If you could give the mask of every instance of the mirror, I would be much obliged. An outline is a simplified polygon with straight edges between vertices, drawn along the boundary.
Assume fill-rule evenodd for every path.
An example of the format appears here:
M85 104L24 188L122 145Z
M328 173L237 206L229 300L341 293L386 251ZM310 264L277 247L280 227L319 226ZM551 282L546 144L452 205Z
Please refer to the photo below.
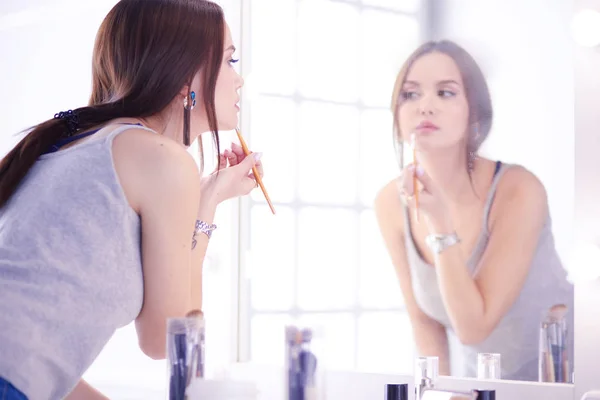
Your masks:
M205 270L209 357L217 354L222 365L234 360L281 364L283 360L282 327L293 320L328 327L328 369L411 374L418 350L399 281L382 237L373 207L375 197L383 186L399 175L400 169L392 138L392 116L388 107L397 73L410 54L428 39L449 39L466 49L480 67L488 85L494 114L490 135L482 145L479 156L524 166L538 177L547 191L555 247L562 263L569 258L573 233L573 88L568 21L571 11L569 2L541 0L522 2L459 0L222 0L241 58L238 68L247 81L242 92L241 129L252 150L264 152L265 182L278 213L274 218L259 191L240 204L230 203L217 216L221 234L214 238ZM65 0L52 12L40 1L30 7L0 7L0 45L9 63L0 63L0 86L12 95L2 98L0 112L6 131L0 142L2 155L15 143L12 134L68 105L85 103L89 94L89 61L96 28L115 0L87 3ZM120 331L89 373L90 381L163 387L164 368L139 355L132 325ZM476 373L477 353L454 357L453 368L445 372L458 377ZM79 52L72 60L54 57L56 43L68 43ZM536 344L543 315L531 315L529 335ZM31 104L31 93L53 93L35 98L35 107L23 108L22 104ZM501 353L501 365L509 365L501 350L491 348L486 352ZM411 160L410 146L405 146L405 161ZM223 132L223 144L235 136Z
M440 373L460 377L477 377L477 353L500 353L501 379L539 381L538 352L542 322L553 305L566 305L566 337L543 357L554 355L546 365L562 376L558 380L571 382L571 376L563 361L573 364L573 285L567 281L566 263L570 255L573 232L573 173L574 119L569 4L539 0L527 2L440 0L334 2L313 0L252 1L246 6L249 29L243 71L248 74L241 121L252 147L264 151L266 164L276 166L264 177L279 214L273 218L259 192L243 203L247 231L241 237L243 271L250 273L242 301L249 307L240 331L248 334L243 360L280 363L280 326L294 319L329 327L329 367L378 372L412 372L416 354L446 355L440 363ZM485 114L467 121L468 107L446 109L455 116L438 124L463 123L463 128L444 128L459 135L479 130L473 184L479 193L470 206L456 206L453 212L463 258L451 249L446 264L449 285L466 285L464 291L454 290L454 312L448 314L448 301L440 288L440 272L424 240L431 228L411 219L412 240L382 235L373 206L377 194L400 174L389 106L396 76L410 54L428 39L448 39L465 49L484 76L475 86L472 106L482 113L491 111L483 104L488 88L493 116L488 138ZM432 83L445 79L459 80L459 85L448 84L443 95L464 89L464 80L454 59L421 57L407 75L418 84L405 90L415 96L440 88ZM508 211L507 179L519 174L539 184L542 209L547 204L549 217L539 222L526 213ZM446 170L441 149L454 139L417 143L417 152L426 171L440 178ZM412 274L397 275L388 250L390 245L409 254ZM477 284L461 269L459 282L452 282L465 260L471 254L470 275L478 266ZM400 201L382 211L383 221L414 213L399 214ZM496 222L489 238L482 234L484 214ZM496 195L491 196L496 160L502 161ZM411 302L418 305L421 326L407 312ZM410 142L401 150L406 164L412 161ZM411 289L417 300L406 300L402 286ZM536 234L525 234L537 224L541 224ZM477 310L488 305L492 309L488 315ZM462 330L459 335L452 319L458 320ZM399 111L414 115L418 107ZM404 225L390 224L395 233ZM405 125L415 127L416 116Z

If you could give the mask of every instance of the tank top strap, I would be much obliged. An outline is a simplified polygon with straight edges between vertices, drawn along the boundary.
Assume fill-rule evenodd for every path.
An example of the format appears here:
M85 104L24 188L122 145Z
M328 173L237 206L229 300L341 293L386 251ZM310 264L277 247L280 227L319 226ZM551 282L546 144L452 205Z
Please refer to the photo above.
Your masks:
M483 224L484 232L487 232L488 223L489 215L497 189L499 183L501 178L504 174L511 166L510 164L506 164L499 161L497 161L493 178L492 183L489 189L486 201L484 207L484 213Z

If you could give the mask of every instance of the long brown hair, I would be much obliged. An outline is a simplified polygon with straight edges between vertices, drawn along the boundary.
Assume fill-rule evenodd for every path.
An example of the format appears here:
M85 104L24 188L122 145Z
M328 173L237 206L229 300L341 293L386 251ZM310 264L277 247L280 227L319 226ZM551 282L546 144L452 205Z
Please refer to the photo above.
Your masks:
M102 23L97 34L93 56L92 81L92 92L88 106L72 110L78 119L78 130L82 132L119 118L144 118L159 114L167 108L186 85L190 85L195 74L202 70L202 100L218 154L220 150L215 102L215 88L222 61L225 32L224 14L220 6L208 0L121 0L111 10ZM0 209L4 206L38 158L60 139L71 134L69 120L54 118L35 126L0 162ZM181 104L184 121L184 143L189 146L190 114Z
M457 44L448 40L429 41L417 48L407 59L397 75L392 95L391 108L393 119L394 143L396 147L400 165L403 166L403 150L402 139L400 130L399 109L402 103L401 93L408 73L415 62L424 55L436 52L444 54L452 58L460 71L469 108L469 135L467 143L467 166L471 162L469 154L475 154L489 134L492 124L493 110L489 90L484 75L476 62L468 52Z

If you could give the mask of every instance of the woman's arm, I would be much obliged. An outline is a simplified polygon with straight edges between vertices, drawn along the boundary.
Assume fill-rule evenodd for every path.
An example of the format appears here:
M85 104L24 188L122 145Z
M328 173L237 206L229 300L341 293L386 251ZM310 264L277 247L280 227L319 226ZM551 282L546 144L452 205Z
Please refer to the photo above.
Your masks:
M483 256L476 277L472 278L466 264L466 258L459 246L451 246L436 256L435 260L441 293L450 319L460 341L466 344L478 343L487 338L518 297L526 279L534 255L541 231L548 215L548 208L546 192L542 184L533 174L521 167L512 167L505 174L497 189L492 216L490 220L490 239ZM453 233L454 227L449 220L429 221L430 233Z
M209 239L207 235L202 232L195 236L196 244L192 251L192 273L191 282L193 282L191 296L191 302L193 306L193 309L202 310L202 268L208 245ZM216 201L210 200L202 201L197 214L197 219L205 222L209 224L213 224L216 208Z
M82 379L81 379L77 385L69 395L64 400L109 400L109 398L105 396L95 389Z
M405 304L413 329L413 334L418 352L423 356L439 356L439 374L444 375L450 375L448 342L446 330L440 323L426 315L416 303L411 281L410 271L406 257L403 227L404 219L396 181L392 181L380 191L375 201L375 210L380 230L389 254L394 265L404 299Z
M193 309L202 309L202 264L209 239L203 234L196 235L197 245L192 251L192 242L196 219L200 217L211 223L217 206L208 199L203 199L203 207L199 209L200 199L200 176L197 165L189 153L181 146L172 140L146 131L130 130L116 137L113 144L113 154L116 170L129 201L141 217L141 247L144 282L144 294L142 310L135 321L140 347L145 354L154 359L165 358L166 318L182 316Z

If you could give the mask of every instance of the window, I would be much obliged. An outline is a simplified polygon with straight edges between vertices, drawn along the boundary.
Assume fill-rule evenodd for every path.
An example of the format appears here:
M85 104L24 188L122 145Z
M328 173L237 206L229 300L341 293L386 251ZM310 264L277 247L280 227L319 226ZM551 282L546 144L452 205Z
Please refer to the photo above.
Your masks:
M252 149L264 152L265 183L278 213L272 216L259 190L242 202L240 243L242 271L241 312L240 359L263 363L281 364L283 360L283 325L293 320L324 326L327 333L327 363L331 368L383 372L412 371L412 333L395 274L377 227L372 206L377 191L398 173L392 142L391 117L388 107L395 77L403 61L420 42L420 0L251 0L245 6L242 21L247 27L242 48L244 74L249 72L244 93L242 122Z

